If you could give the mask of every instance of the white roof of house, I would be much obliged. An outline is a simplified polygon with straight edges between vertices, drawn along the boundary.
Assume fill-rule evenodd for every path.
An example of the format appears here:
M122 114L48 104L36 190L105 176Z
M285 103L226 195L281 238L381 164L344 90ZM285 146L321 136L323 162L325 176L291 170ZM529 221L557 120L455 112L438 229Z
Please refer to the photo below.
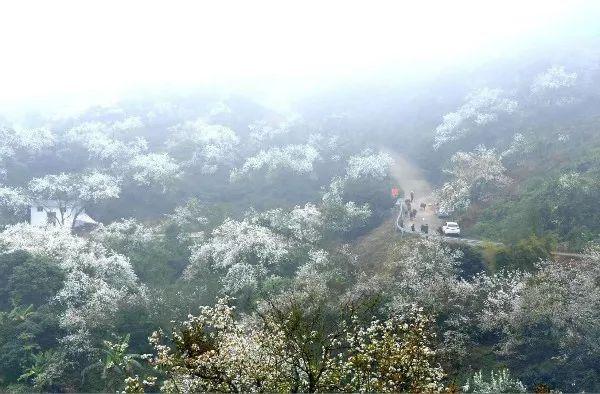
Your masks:
M74 227L76 227L88 224L97 224L97 222L93 219L87 214L87 213L83 212L79 215L78 215L76 220L75 221Z

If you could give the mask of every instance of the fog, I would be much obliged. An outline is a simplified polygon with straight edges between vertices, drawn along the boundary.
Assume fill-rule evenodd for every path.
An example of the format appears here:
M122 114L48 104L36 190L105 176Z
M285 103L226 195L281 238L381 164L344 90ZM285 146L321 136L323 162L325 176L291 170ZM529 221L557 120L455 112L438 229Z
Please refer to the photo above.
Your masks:
M0 389L0 393L141 392L466 392L600 392L600 23L600 1L299 1L57 1L4 2L0 7Z
M92 104L113 102L123 95L143 91L183 90L198 86L226 92L245 92L281 107L290 98L313 95L319 88L376 79L387 81L418 80L452 69L477 66L490 60L523 55L549 45L567 45L597 35L600 6L597 2L532 1L384 2L303 2L295 4L276 1L241 2L131 1L78 2L61 0L50 2L6 2L0 6L2 21L0 28L3 61L0 67L0 101L5 112L29 106L39 109L45 107L63 111Z

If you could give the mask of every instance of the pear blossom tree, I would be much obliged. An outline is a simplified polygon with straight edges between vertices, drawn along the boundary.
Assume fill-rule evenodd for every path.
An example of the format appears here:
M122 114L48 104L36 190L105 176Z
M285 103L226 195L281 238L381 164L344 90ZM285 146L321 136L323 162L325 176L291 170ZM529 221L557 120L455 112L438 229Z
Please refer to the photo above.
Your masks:
M345 279L342 264L338 265L334 259L332 254L322 249L310 249L308 261L299 267L296 272L293 283L295 289L300 289L315 295L320 295L324 297L330 296L329 285L332 281Z
M593 388L587 377L599 372L595 361L600 353L598 343L600 332L597 324L600 295L597 284L599 255L597 246L592 246L586 252L586 256L575 261L540 261L533 272L507 271L490 275L480 274L474 280L476 298L482 299L477 312L478 324L482 333L491 334L499 338L494 350L500 355L504 356L513 370L520 371L527 369L538 360L544 359L544 374L550 377L547 383L558 389L568 391L573 386ZM468 383L471 388L489 383L476 381L482 380L482 376L475 376ZM540 383L525 374L524 384L533 385ZM489 384L494 384L494 376ZM501 381L503 376L497 376Z
M139 184L148 186L157 185L161 187L164 193L167 189L168 185L181 176L181 167L173 158L166 153L149 153L135 156L127 165L129 173L134 181Z
M0 207L1 207L14 214L17 214L22 211L32 203L29 196L25 190L21 188L15 188L7 186L0 186Z
M279 264L289 257L293 244L290 240L267 227L253 222L248 218L241 221L226 219L220 226L213 230L209 238L205 241L200 241L191 247L190 264L185 272L185 276L190 279L196 276L205 269L216 270L223 272L222 278L225 293L234 293L246 288L252 288L272 270Z
M501 157L504 158L520 158L532 152L533 148L532 144L524 134L520 133L515 133L512 140L510 144L506 150L502 152Z
M40 178L35 178L30 181L27 188L32 202L48 211L56 204L60 210L56 218L58 225L63 226L69 224L71 228L75 225L77 218L84 210L87 205L105 200L118 198L120 193L119 180L112 176L96 171L79 174L70 174L64 173L47 175Z
M192 243L205 238L205 230L209 224L210 220L206 217L209 207L197 199L194 198L187 201L185 205L176 207L171 214L167 215L167 226L172 226L176 233L176 240L182 245L186 245L187 250Z
M451 112L443 116L443 122L436 127L433 146L436 150L445 143L457 140L469 133L471 129L489 124L497 121L500 114L509 114L514 113L518 106L518 101L507 97L501 89L482 88L471 93L465 98L465 103L454 112Z
M576 84L578 75L574 72L570 73L565 70L564 66L560 66L554 65L536 76L530 88L532 95L536 98L540 100L546 105L552 105L561 106L571 103L575 100L572 94L572 89Z
M315 162L320 159L319 151L313 146L308 144L301 144L299 145L288 145L281 147L274 147L266 150L262 150L255 155L248 158L239 169L233 169L229 177L234 180L250 175L257 172L264 171L268 177L287 171L295 174L308 175L313 172Z
M473 344L472 339L480 332L479 327L481 307L488 293L480 283L483 279L464 280L460 270L462 254L439 242L425 239L407 242L399 242L390 249L388 256L377 261L374 267L362 265L362 272L358 272L353 285L349 287L343 297L352 300L374 297L381 297L386 309L400 315L411 310L413 304L419 305L428 314L435 317L439 334L436 339L441 355L449 363L459 358L466 357Z
M156 237L158 233L158 229L144 225L133 219L125 219L113 222L107 225L102 225L90 233L90 239L106 247L111 246L115 246L119 249L130 248L138 248L147 247Z
M300 121L300 117L296 115L275 125L264 120L255 122L247 126L250 131L250 139L255 145L264 144L278 137L284 136L289 134L293 125Z
M190 121L168 128L172 135L167 143L167 145L173 154L180 156L185 160L188 165L200 165L203 173L210 174L214 173L222 166L231 166L234 161L237 150L239 139L235 132L227 127L220 125L207 124L201 119L194 121Z
M56 140L55 134L49 129L44 127L27 129L21 128L5 128L0 126L0 180L6 179L7 173L6 166L9 160L15 157L18 153L28 157L34 157L47 150L55 146Z
M479 188L488 186L505 186L511 182L510 178L505 175L506 169L502 163L500 155L497 154L494 149L488 149L483 146L479 146L472 152L458 152L453 155L450 161L450 167L444 171L452 177L450 181L445 183L437 192L440 209L449 212L460 209L466 209L471 203L472 196L476 187Z
M344 194L345 180L338 177L333 179L328 188L324 193L322 199L322 207L326 230L338 235L359 229L364 227L371 216L372 212L368 204L359 205L352 201L344 201L343 194Z
M191 316L171 333L171 345L167 344L163 331L156 331L149 340L156 350L149 363L166 376L159 388L163 391L195 391L256 392L260 391L297 392L335 391L340 392L374 391L379 392L435 392L443 390L442 379L445 372L435 363L435 351L429 346L433 335L429 330L430 320L417 307L405 317L393 316L384 321L374 320L362 326L350 306L342 307L343 318L337 318L325 325L326 315L319 306L320 300L288 298L263 303L258 313L240 320L226 299L220 299L214 307L202 307L198 316ZM151 391L157 377L129 378L127 392L147 386Z
M67 331L66 341L87 340L91 331L97 329L105 329L111 326L114 315L122 306L132 303L143 302L145 289L138 282L137 277L125 256L110 252L101 245L71 234L68 229L61 227L40 228L26 224L18 224L6 228L0 235L0 244L3 248L1 253L8 253L19 250L24 250L30 253L50 258L67 275L63 287L54 298L62 307L62 313L59 319L60 323Z
M255 223L266 226L282 234L299 242L316 243L322 238L322 232L324 224L323 215L316 205L307 202L303 207L297 206L288 212L282 209L276 209L264 212L257 215L251 219Z
M466 393L524 393L528 391L521 381L513 378L507 369L502 369L496 372L492 370L488 381L482 371L476 372L461 389Z
M141 154L148 149L147 143L142 137L137 137L130 141L124 141L115 138L115 132L125 130L129 127L134 127L135 120L128 121L126 119L123 124L117 124L114 126L100 122L86 122L67 130L64 136L66 142L82 146L88 153L90 158L97 159L104 161L109 162L112 167L123 165L126 161L137 155Z
M198 275L206 269L219 272L225 293L234 294L244 289L254 289L271 275L281 274L281 266L290 263L298 264L302 261L311 260L314 253L320 253L319 245L323 238L324 218L317 206L309 203L302 207L298 206L291 210L275 209L260 213L250 211L242 221L227 219L209 235L199 237L191 247L190 264L185 274L190 279Z
M126 132L138 130L144 128L144 124L139 116L129 116L122 120L114 122L111 126L113 130L120 132Z
M593 247L587 251L587 257L578 261L563 262L545 261L538 264L536 272L522 277L521 281L515 281L503 291L491 292L482 315L482 324L487 330L501 334L501 342L498 350L503 353L517 356L515 360L518 367L520 358L526 364L529 357L535 357L543 349L547 350L548 367L552 366L557 372L565 365L578 365L574 368L567 368L572 380L585 379L583 375L595 364L591 360L596 359L600 353L598 342L600 335L600 330L597 324L600 293L597 285L599 256L597 247ZM597 371L597 366L591 369Z
M382 179L388 176L390 167L394 162L389 154L382 152L375 153L368 151L364 151L359 155L349 157L346 172L346 178L354 180L368 178Z
M15 128L13 129L0 127L0 160L14 156L17 151L21 151L31 155L35 155L53 146L56 142L56 135L49 129L44 127L27 129L21 128Z

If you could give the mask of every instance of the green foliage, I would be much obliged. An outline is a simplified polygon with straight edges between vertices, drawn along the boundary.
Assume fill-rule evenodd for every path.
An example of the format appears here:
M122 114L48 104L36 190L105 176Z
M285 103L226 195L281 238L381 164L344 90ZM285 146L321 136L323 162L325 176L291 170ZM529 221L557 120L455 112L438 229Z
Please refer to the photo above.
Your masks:
M35 391L43 391L52 390L62 377L61 374L63 366L61 366L62 359L60 354L56 351L52 350L36 353L32 355L31 364L18 379L20 381L29 382Z
M103 341L103 347L99 349L100 359L96 362L83 369L81 373L83 382L94 371L99 371L100 378L103 383L103 391L110 392L118 391L123 389L126 378L132 376L136 370L140 370L142 367L138 360L142 357L138 354L128 353L130 335L129 334L123 337L116 337L115 343L107 340Z
M47 258L36 256L31 256L20 265L15 267L8 280L8 284L7 288L10 294L11 301L15 304L40 306L49 302L62 287L65 277L64 273L54 262Z
M516 245L507 246L490 243L485 244L482 249L482 255L492 273L501 269L517 269L530 271L534 269L535 264L549 258L551 253L556 247L556 242L555 238L551 233L542 237L531 235L523 240L518 241Z
M0 299L2 303L0 307L0 379L7 384L19 381L30 382L36 390L44 390L52 387L53 382L49 375L44 375L42 370L52 356L52 351L42 351L41 349L56 346L57 339L60 335L55 309L49 304L64 282L64 273L48 258L36 256L24 252L0 253Z
M16 251L18 252L6 253L0 253L0 310L6 310L12 306L9 285L9 280L12 275L15 268L22 265L30 258L30 254L24 251Z
M28 366L36 362L36 353L39 349L40 336L56 334L55 328L46 327L42 319L43 315L41 313L34 311L32 306L22 307L17 306L8 312L0 312L0 368L2 380L9 383L14 383L21 379L22 374L27 373ZM46 328L50 329L45 332Z
M581 160L580 164L551 175L545 173L543 178L535 178L528 181L523 185L523 191L516 196L505 199L501 198L484 210L477 223L469 230L469 234L474 234L515 244L531 235L543 236L550 233L555 235L558 242L565 242L571 250L581 250L600 235L600 212L597 208L597 203L600 199L600 165L596 153L591 153L589 158Z

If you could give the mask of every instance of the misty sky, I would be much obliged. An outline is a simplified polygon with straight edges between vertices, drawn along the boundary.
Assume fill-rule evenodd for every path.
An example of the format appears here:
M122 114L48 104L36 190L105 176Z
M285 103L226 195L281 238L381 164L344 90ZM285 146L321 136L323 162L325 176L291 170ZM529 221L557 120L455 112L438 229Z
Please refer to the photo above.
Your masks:
M514 46L569 36L597 34L598 2L554 1L504 1L434 2L320 1L315 2L253 1L162 1L22 1L5 2L0 6L2 51L0 99L3 103L73 94L81 95L108 94L138 86L156 85L212 83L231 86L259 80L288 80L305 81L350 76L384 66L405 70L425 69L472 60L475 56L490 55Z

